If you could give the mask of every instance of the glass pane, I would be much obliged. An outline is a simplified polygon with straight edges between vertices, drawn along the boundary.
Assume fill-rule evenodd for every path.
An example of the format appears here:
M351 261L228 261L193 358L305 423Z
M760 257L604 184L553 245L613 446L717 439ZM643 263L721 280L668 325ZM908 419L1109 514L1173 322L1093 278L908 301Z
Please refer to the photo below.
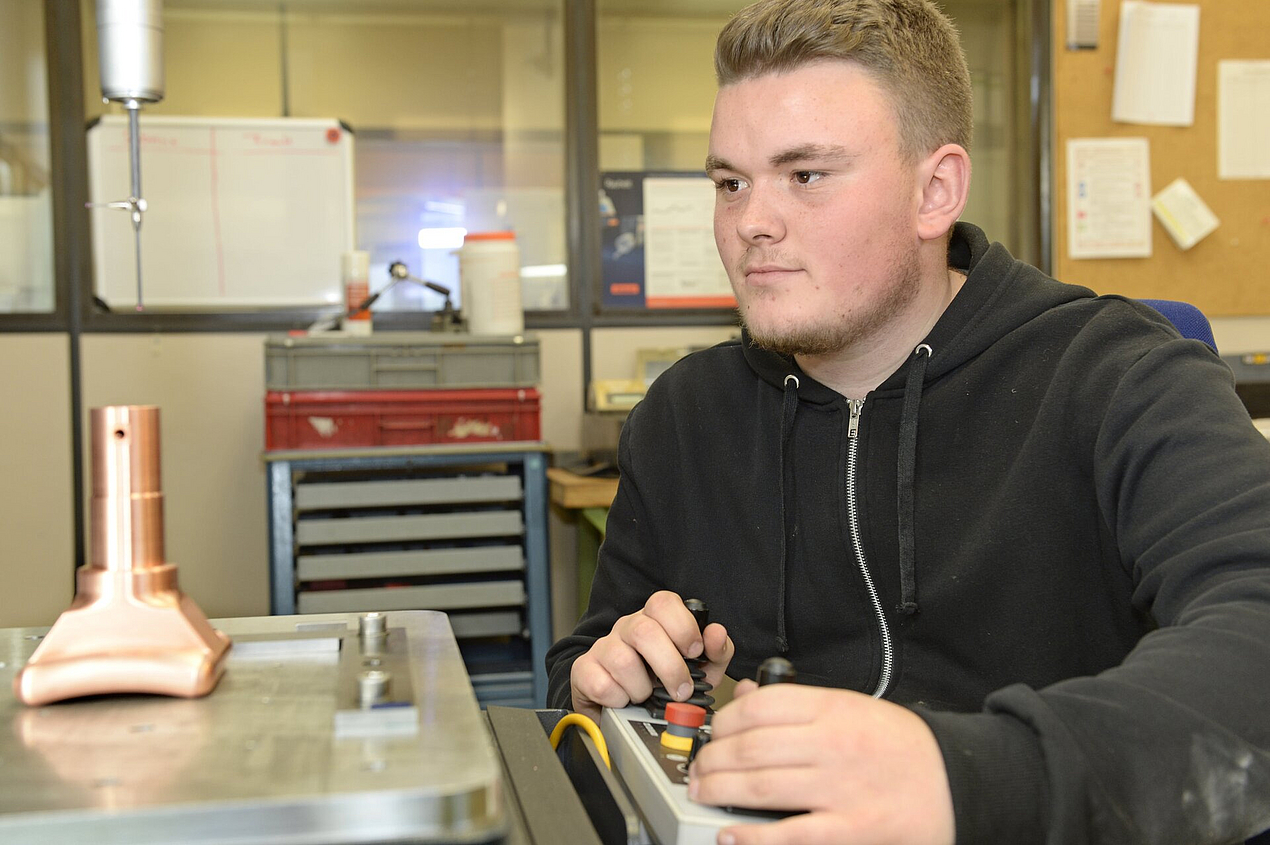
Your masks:
M1029 155L1031 131L1027 113L1019 108L1028 99L1029 79L1017 77L1017 45L1030 43L1028 38L1019 41L1020 0L947 0L941 5L958 27L970 69L974 98L974 136L971 152L973 167L970 196L961 218L980 226L991 240L1000 241L1022 260L1035 261L1030 234L1038 209L1024 207L1019 197L1030 195L1015 182L1026 170L1019 158Z
M748 4L742 0L597 0L597 83L599 106L599 159L601 172L613 175L612 184L622 197L609 190L600 199L604 230L605 279L600 300L611 307L623 304L610 288L615 275L622 280L619 262L642 250L644 220L621 209L623 195L631 205L628 174L668 171L702 172L715 90L713 55L716 36L731 14ZM1028 155L1031 130L1025 108L1030 80L1016 73L1018 44L1028 44L1027 33L1018 32L1021 0L949 0L940 4L958 26L971 71L975 100L975 135L972 152L974 168L970 198L962 218L983 227L991 239L1001 241L1023 258L1032 260L1029 235L1038 211L1023 201L1017 174L1029 172L1020 159Z
M711 221L714 190L703 174L715 89L713 55L715 39L730 15L746 4L735 0L598 0L596 23L602 277L598 299L603 307L616 309L695 308L731 308L735 301L714 247Z
M564 205L563 0L504 0L480 4L458 0L340 0L280 4L275 0L167 0L164 10L167 89L164 101L141 112L157 114L232 117L336 118L354 132L355 223L357 247L370 253L370 289L375 292L390 284L389 264L403 261L413 276L449 287L453 304L460 305L456 250L465 231L513 230L520 250L525 310L568 308ZM440 309L445 297L419 284L397 284L376 302L374 311ZM99 104L91 0L85 0L86 102Z
M48 105L42 4L23 0L0 0L0 313L53 311L54 305Z

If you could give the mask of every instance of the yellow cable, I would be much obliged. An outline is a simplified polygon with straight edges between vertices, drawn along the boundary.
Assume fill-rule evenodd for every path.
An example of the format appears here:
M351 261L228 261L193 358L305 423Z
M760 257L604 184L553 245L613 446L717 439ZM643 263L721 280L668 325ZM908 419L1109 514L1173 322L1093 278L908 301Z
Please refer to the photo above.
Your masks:
M553 749L557 748L561 737L568 726L576 725L587 733L594 742L606 766L611 770L611 764L605 740L599 728L593 720L586 716L579 713L571 713L566 715L557 723L550 736L550 742Z

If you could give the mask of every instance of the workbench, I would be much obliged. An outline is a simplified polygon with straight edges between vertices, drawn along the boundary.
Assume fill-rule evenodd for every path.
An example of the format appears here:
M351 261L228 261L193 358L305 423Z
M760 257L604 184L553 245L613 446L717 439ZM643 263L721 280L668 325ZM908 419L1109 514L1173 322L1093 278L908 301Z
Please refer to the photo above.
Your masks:
M552 503L573 513L577 529L577 596L579 617L585 612L597 563L599 548L604 539L609 508L616 494L619 478L599 478L579 475L563 468L553 467L547 470Z

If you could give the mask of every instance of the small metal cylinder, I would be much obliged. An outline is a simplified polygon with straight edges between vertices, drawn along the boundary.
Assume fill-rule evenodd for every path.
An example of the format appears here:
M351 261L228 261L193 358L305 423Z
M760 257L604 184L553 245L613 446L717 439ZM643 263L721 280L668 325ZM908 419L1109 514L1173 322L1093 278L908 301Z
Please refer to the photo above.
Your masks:
M387 630L387 619L386 614L379 612L369 612L359 616L359 637L364 640L386 636Z
M161 0L97 0L97 23L101 88L103 97L113 101L157 102L163 99L165 87L162 41L163 29Z
M369 707L383 700L388 692L392 674L382 670L369 670L361 673L358 677L358 694L361 707Z

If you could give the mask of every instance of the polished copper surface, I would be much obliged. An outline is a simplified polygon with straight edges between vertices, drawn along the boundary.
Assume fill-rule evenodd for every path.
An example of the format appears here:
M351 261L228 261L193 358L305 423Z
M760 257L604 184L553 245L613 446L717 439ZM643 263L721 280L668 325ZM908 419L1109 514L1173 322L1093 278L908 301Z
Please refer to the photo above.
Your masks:
M231 640L212 626L198 606L178 589L176 566L165 561L159 439L159 411L153 406L114 406L92 409L90 436L92 456L91 544L89 561L77 571L77 594L70 608L61 614L14 682L16 698L31 706L79 696L132 692L197 697L212 691L224 670L224 658Z

